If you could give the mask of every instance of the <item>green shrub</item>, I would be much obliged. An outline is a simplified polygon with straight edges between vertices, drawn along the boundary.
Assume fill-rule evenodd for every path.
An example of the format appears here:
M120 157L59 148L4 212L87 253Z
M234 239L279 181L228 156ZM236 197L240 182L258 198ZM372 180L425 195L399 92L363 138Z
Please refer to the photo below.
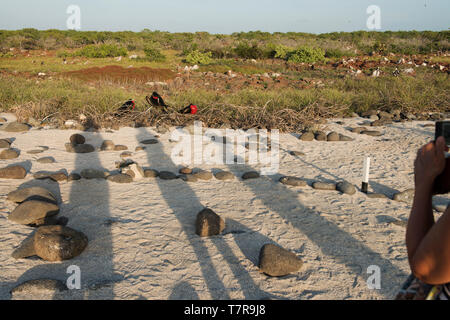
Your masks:
M291 52L287 55L287 60L291 62L298 63L312 63L320 61L323 61L325 57L325 53L323 49L319 48L313 48L304 46L299 48L298 49Z
M351 52L352 51L347 51L336 48L332 48L330 49L326 49L325 53L325 57L330 58L339 58L346 57L355 56L355 53Z
M80 50L75 53L76 56L80 56L90 58L103 58L110 57L127 56L128 52L126 48L114 45L104 44L99 46L91 45L86 46Z
M291 53L292 49L286 46L282 45L269 44L267 47L267 56L270 58L286 59L289 53L290 51Z
M203 53L197 50L194 50L187 54L185 61L191 64L204 64L202 65L208 64L212 62L212 53L210 52Z
M153 47L145 47L144 50L147 60L152 61L158 62L162 62L166 60L166 57L160 50Z
M256 45L258 44L253 44L251 47L248 43L244 42L241 42L234 50L236 55L241 58L248 59L261 59L264 55L263 51Z

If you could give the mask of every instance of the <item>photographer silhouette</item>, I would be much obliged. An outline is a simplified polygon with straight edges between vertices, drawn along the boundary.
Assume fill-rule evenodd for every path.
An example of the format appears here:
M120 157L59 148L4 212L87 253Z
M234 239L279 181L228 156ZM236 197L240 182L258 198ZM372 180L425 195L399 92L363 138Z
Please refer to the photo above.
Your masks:
M450 211L449 207L438 221L434 220L432 208L432 196L436 194L442 194L450 192L450 160L445 158L445 153L448 149L444 137L439 137L435 142L431 142L419 149L415 163L415 196L407 229L406 240L409 262L413 274L424 283L432 285L442 285L442 290L439 297L443 299L448 299L450 278Z

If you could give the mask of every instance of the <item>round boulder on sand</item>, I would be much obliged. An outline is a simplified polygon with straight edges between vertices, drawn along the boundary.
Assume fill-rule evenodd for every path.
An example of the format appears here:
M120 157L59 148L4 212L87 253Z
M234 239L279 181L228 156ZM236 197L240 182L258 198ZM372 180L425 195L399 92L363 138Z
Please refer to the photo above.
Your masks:
M31 187L27 188L23 188L10 192L7 196L7 200L17 203L21 203L28 200L42 200L54 203L57 203L56 197L48 190L44 188L40 187Z
M26 177L27 173L26 169L21 166L17 165L13 165L15 166L10 166L5 168L1 168L0 171L0 178L3 179L23 179Z
M181 174L177 177L182 180L186 182L197 182L198 180L198 179L195 175L189 174Z
M415 190L413 189L408 189L408 190L395 194L393 198L394 201L398 201L408 203L412 203L414 196Z
M59 208L56 204L45 201L35 200L31 200L23 202L19 205L9 214L8 219L14 222L24 225L29 225L37 223L40 223L40 219L46 218L50 216L53 216L59 213Z
M317 190L331 190L335 191L336 189L336 184L334 183L318 182L314 182L312 185L313 188Z
M115 174L117 175L112 175L108 176L107 180L116 183L129 183L133 182L133 178L130 175L126 174Z
M332 133L329 133L327 137L327 141L331 142L335 142L340 141L340 137L338 133L334 132L330 132Z
M68 180L68 176L67 175L64 171L54 172L49 172L41 171L36 173L32 176L36 179L50 179L57 182L66 181Z
M69 173L68 180L69 181L77 181L81 179L81 175L80 175L76 173L71 173L70 175Z
M303 134L298 138L302 141L313 141L315 137L314 135L315 134L311 132L307 132Z
M7 132L25 132L30 130L30 126L26 124L15 122L10 122L12 123L5 124L1 129Z
M216 179L223 181L229 180L233 180L235 179L235 175L233 173L225 171L220 171L215 174Z
M159 172L155 170L151 169L145 169L144 172L144 177L149 178L155 178L159 176Z
M0 159L4 160L8 160L18 158L19 156L19 152L13 149L7 149L0 152Z
M10 148L11 142L10 140L6 139L0 139L0 148Z
M339 141L347 142L352 141L354 141L354 139L350 137L340 134L339 135Z
M255 171L251 171L251 172L244 173L242 177L242 179L246 180L251 179L255 179L260 177L260 174L259 173Z
M38 159L37 162L43 164L51 164L56 162L56 160L52 157L45 157Z
M337 190L345 194L352 195L354 195L356 192L356 187L352 184L348 182L344 181L343 182L339 182L336 187Z
M66 143L65 146L67 152L74 153L81 153L79 154L87 153L91 153L95 151L95 149L92 145L88 144L73 145L70 143Z
M318 141L327 141L327 135L323 132L319 131L315 133L315 139Z
M114 151L123 151L128 150L128 147L123 145L115 145L114 147Z
M30 280L22 283L11 290L11 298L14 300L47 300L62 299L64 294L68 289L66 285L62 281L51 279L36 279L34 280Z
M105 179L107 178L109 174L108 172L94 169L83 169L80 173L81 177L85 179Z
M213 176L211 172L203 170L199 171L192 175L200 180L211 180Z
M180 169L179 172L181 174L192 174L193 170L192 169L187 167L184 167Z
M71 141L72 145L81 145L85 143L86 141L85 137L80 134L72 134L70 138L70 143Z
M270 276L277 277L285 276L292 273L300 270L303 265L302 260L298 258L295 254L285 249L273 244L265 244L261 249L259 257L259 267L260 271Z
M281 177L279 181L283 184L291 186L297 186L302 187L307 186L307 182L304 180L300 178L294 177Z
M178 179L178 176L172 172L165 171L161 171L159 174L160 179L165 180L173 180Z
M218 215L210 209L206 208L197 214L196 225L196 234L202 237L206 237L218 235L224 230L225 226L225 221Z
M102 144L100 149L102 150L100 151L113 151L115 149L115 145L113 141L109 140L104 140Z
M46 226L38 228L34 237L34 245L36 253L38 256L47 261L61 261L71 259L81 254L88 244L88 239L84 234L68 227L60 226Z
M123 158L128 158L132 157L132 153L128 151L125 151L121 153L120 157Z

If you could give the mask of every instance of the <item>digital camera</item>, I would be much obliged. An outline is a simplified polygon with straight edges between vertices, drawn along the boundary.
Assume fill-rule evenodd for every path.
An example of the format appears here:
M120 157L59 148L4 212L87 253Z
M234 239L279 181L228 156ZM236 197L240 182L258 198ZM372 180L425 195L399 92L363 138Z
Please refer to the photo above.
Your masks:
M436 139L441 136L443 136L445 139L447 147L448 146L450 146L450 121L438 121L440 122L436 122L436 130L435 139Z

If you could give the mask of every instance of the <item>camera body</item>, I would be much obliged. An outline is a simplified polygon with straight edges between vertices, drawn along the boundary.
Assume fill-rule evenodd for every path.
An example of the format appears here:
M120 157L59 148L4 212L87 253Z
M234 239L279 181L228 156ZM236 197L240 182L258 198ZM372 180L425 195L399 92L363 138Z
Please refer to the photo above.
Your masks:
M436 128L435 139L436 139L441 136L443 136L445 139L447 147L448 146L450 146L450 121L440 121L436 122Z
M435 186L434 190L436 194L444 194L450 192L450 158L446 157L446 166L443 173L439 176L437 178L435 182ZM447 146L450 146L450 121L440 121L436 123L436 139L441 136L445 138Z

